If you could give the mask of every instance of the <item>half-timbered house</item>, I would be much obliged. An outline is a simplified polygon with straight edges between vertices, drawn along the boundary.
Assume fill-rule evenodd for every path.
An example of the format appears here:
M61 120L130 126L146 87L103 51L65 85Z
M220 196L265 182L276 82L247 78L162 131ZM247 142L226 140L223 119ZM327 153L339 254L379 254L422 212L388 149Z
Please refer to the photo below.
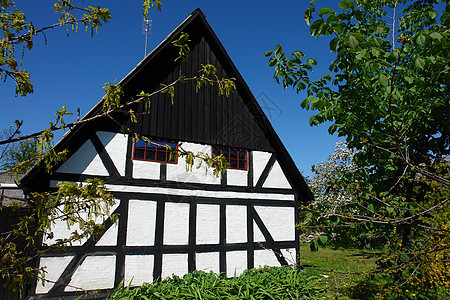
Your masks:
M47 253L40 258L39 266L46 266L46 284L37 283L32 290L35 298L70 298L80 294L75 287L106 292L121 283L137 285L173 275L183 275L194 269L224 273L228 276L239 275L244 269L267 265L277 266L297 263L299 255L299 243L295 228L300 204L311 199L312 195L299 171L248 87L201 11L197 9L120 82L127 100L143 91L150 92L176 79L181 69L184 74L193 74L204 64L210 63L218 69L219 78L236 78L236 91L228 97L220 96L216 86L207 86L196 92L195 85L188 82L177 86L172 105L168 94L161 94L152 98L150 113L144 113L142 105L136 106L137 124L123 118L116 123L105 117L73 128L56 144L57 150L68 149L68 159L55 168L50 176L41 166L32 169L20 183L27 192L54 189L59 181L81 182L88 178L101 178L118 201L114 211L119 214L117 225L107 219L105 233L97 240L89 239L62 252ZM181 145L186 150L227 156L231 166L220 179L202 168L187 172L183 158L171 158L165 147L157 147L142 140L135 143L131 135L121 133L122 125L160 144ZM191 51L187 62L174 61L178 50L170 43L179 37L181 31L189 34ZM54 227L55 240L67 234L65 223ZM92 117L102 110L101 100L84 118Z

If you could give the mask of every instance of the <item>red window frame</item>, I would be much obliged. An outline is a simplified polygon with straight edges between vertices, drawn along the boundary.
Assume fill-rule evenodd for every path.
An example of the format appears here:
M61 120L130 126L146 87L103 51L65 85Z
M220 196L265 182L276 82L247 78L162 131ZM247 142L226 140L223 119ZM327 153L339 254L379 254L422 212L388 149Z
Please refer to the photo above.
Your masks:
M214 156L218 156L221 154L226 158L230 165L230 169L234 169L246 171L248 170L248 151L244 149L235 148L223 146L212 146L212 155Z
M168 145L173 148L178 149L178 142L174 141L166 140L159 139L149 138L151 144L141 138L138 142L134 141L133 146L133 160L146 161L163 163L176 164L178 163L178 157L175 150L173 161L170 160L170 155L171 151L165 147Z

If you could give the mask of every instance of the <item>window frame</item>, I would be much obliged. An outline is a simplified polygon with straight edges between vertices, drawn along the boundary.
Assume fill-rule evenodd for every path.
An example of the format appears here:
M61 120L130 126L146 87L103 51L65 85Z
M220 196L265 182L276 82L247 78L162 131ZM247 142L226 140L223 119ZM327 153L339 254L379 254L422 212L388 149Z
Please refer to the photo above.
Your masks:
M146 140L142 139L138 140L140 141L144 141L145 143L144 147L142 147L136 146L137 143L135 139L133 139L133 151L132 160L141 161L161 163L172 164L178 164L178 156L177 154L179 143L180 142L172 140L164 139L159 139L155 138L147 137L149 140L155 143L160 144L160 143L166 145L170 143L176 143L174 157L175 161L169 161L170 153L168 149L164 147L164 150L160 150L158 151L158 146L155 145L155 148L153 148L147 147L148 143ZM152 149L155 153L154 158L156 159L145 159L146 155L148 149L149 150ZM136 158L136 148L139 149L143 149L144 151L144 158L140 158ZM157 160L157 156L158 152L163 152L165 153L165 161Z
M213 146L215 145L211 146L211 150L212 156L217 156L214 152L215 149L220 149L220 154L224 155L226 158L230 166L228 169L246 171L248 171L248 150L240 148L236 148L227 146ZM236 150L237 152L237 158L231 158L231 150ZM239 168L239 162L241 162L244 161L245 163L245 169ZM239 156L239 152L245 152L245 154L244 159L240 159ZM237 167L231 167L231 160L233 160L237 162ZM227 156L223 154L222 150L228 150L228 156Z

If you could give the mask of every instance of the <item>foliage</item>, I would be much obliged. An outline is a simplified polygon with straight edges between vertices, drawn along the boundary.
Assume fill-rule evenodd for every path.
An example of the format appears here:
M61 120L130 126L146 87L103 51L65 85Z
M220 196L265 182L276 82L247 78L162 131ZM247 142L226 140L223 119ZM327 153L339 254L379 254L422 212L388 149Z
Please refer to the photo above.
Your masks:
M101 180L92 179L82 183L60 182L56 191L29 194L25 199L16 199L10 207L0 206L0 210L27 210L10 230L0 233L0 273L11 290L23 291L27 283L36 277L45 282L45 268L33 268L33 260L44 252L68 246L75 242L90 238L94 239L104 231L104 221L113 222L118 217L109 211L116 203ZM210 65L201 65L198 72L190 77L182 73L170 84L164 85L152 92L142 92L134 98L125 100L121 85L105 84L102 110L96 115L69 122L65 119L73 115L64 107L56 112L54 121L49 123L49 127L40 131L25 135L21 135L22 120L16 120L13 129L0 142L2 149L2 156L8 153L3 173L22 172L36 165L44 166L47 172L51 172L52 168L65 159L67 151L56 152L53 147L54 130L64 130L102 118L108 118L116 122L124 116L135 122L137 118L131 107L137 104L143 104L149 113L152 98L156 95L167 92L173 100L177 85L192 81L194 85L217 85L219 93L229 95L235 88L234 79L218 78L213 71L214 67ZM65 28L68 34L81 26L92 35L97 32L98 28L113 18L107 8L88 6L91 1L59 0L54 2L55 12L60 17L54 24L37 29L16 6L13 0L0 1L0 25L2 36L0 47L0 79L14 79L16 86L16 95L24 96L33 92L33 86L28 72L20 68L25 51L31 51L36 37L48 30L59 27ZM185 157L189 171L195 165L200 166L214 167L213 173L219 177L228 166L224 156L212 157L203 153L194 153L180 149L172 149L172 154ZM173 60L183 63L189 55L189 35L181 32L180 37L172 44L179 49L179 57ZM52 229L56 222L65 222L71 231L70 237L54 241ZM157 0L143 0L143 13L145 17L152 6L161 11L162 3ZM123 133L132 134L135 139L146 138L135 134L128 128L122 127ZM15 51L21 47L25 50L20 55ZM18 143L18 149L10 145Z
M353 158L358 170L341 174L333 182L356 200L342 211L318 211L310 207L305 224L326 213L329 218L322 218L321 229L327 233L331 241L337 242L345 235L333 235L336 229L346 228L345 238L357 239L364 238L374 230L385 235L389 248L389 252L378 260L379 272L384 272L391 275L400 294L404 292L409 284L440 269L439 274L444 274L448 267L449 223L442 215L448 215L449 188L450 182L448 157L450 140L448 133L449 128L450 96L449 90L450 74L450 18L450 3L438 0L398 1L382 0L378 1L344 0L338 4L338 10L327 8L317 9L313 0L305 11L305 20L310 26L311 35L317 37L331 36L329 47L336 57L329 67L331 73L313 81L309 76L317 62L312 58L304 60L302 51L296 51L288 58L280 45L265 55L270 56L269 65L275 68L274 79L285 87L291 86L298 91L306 90L307 96L301 103L302 108L316 110L316 114L311 117L310 124L316 125L331 121L328 131L345 137L349 147L357 151ZM447 271L442 281L450 281ZM435 262L438 269L426 267ZM429 284L428 291L440 284Z
M39 155L38 144L38 140L34 139L29 140L25 140L18 143L17 146L10 147L6 152L3 160L0 166L0 170L15 170L12 172L19 174L25 174L29 168L36 164L38 160Z
M185 275L181 278L175 275L160 282L156 282L149 284L146 283L140 287L132 289L121 286L108 299L112 300L127 299L243 299L310 299L319 295L320 290L314 286L317 279L315 276L308 276L294 268L288 267L275 268L266 266L262 268L247 270L239 277L228 279L212 272L208 273L201 271L194 271Z

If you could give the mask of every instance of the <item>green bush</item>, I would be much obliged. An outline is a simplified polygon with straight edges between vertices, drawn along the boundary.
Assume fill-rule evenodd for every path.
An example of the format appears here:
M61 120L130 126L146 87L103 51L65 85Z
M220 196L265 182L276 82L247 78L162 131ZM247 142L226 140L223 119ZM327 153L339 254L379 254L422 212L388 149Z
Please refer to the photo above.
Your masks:
M112 300L163 299L308 299L319 296L320 290L316 286L317 277L313 276L309 276L297 269L289 267L266 267L262 268L247 270L239 277L228 279L212 272L208 273L201 271L194 271L182 277L175 276L166 279L160 282L149 283L145 283L140 287L134 288L119 286L117 290L108 299Z

